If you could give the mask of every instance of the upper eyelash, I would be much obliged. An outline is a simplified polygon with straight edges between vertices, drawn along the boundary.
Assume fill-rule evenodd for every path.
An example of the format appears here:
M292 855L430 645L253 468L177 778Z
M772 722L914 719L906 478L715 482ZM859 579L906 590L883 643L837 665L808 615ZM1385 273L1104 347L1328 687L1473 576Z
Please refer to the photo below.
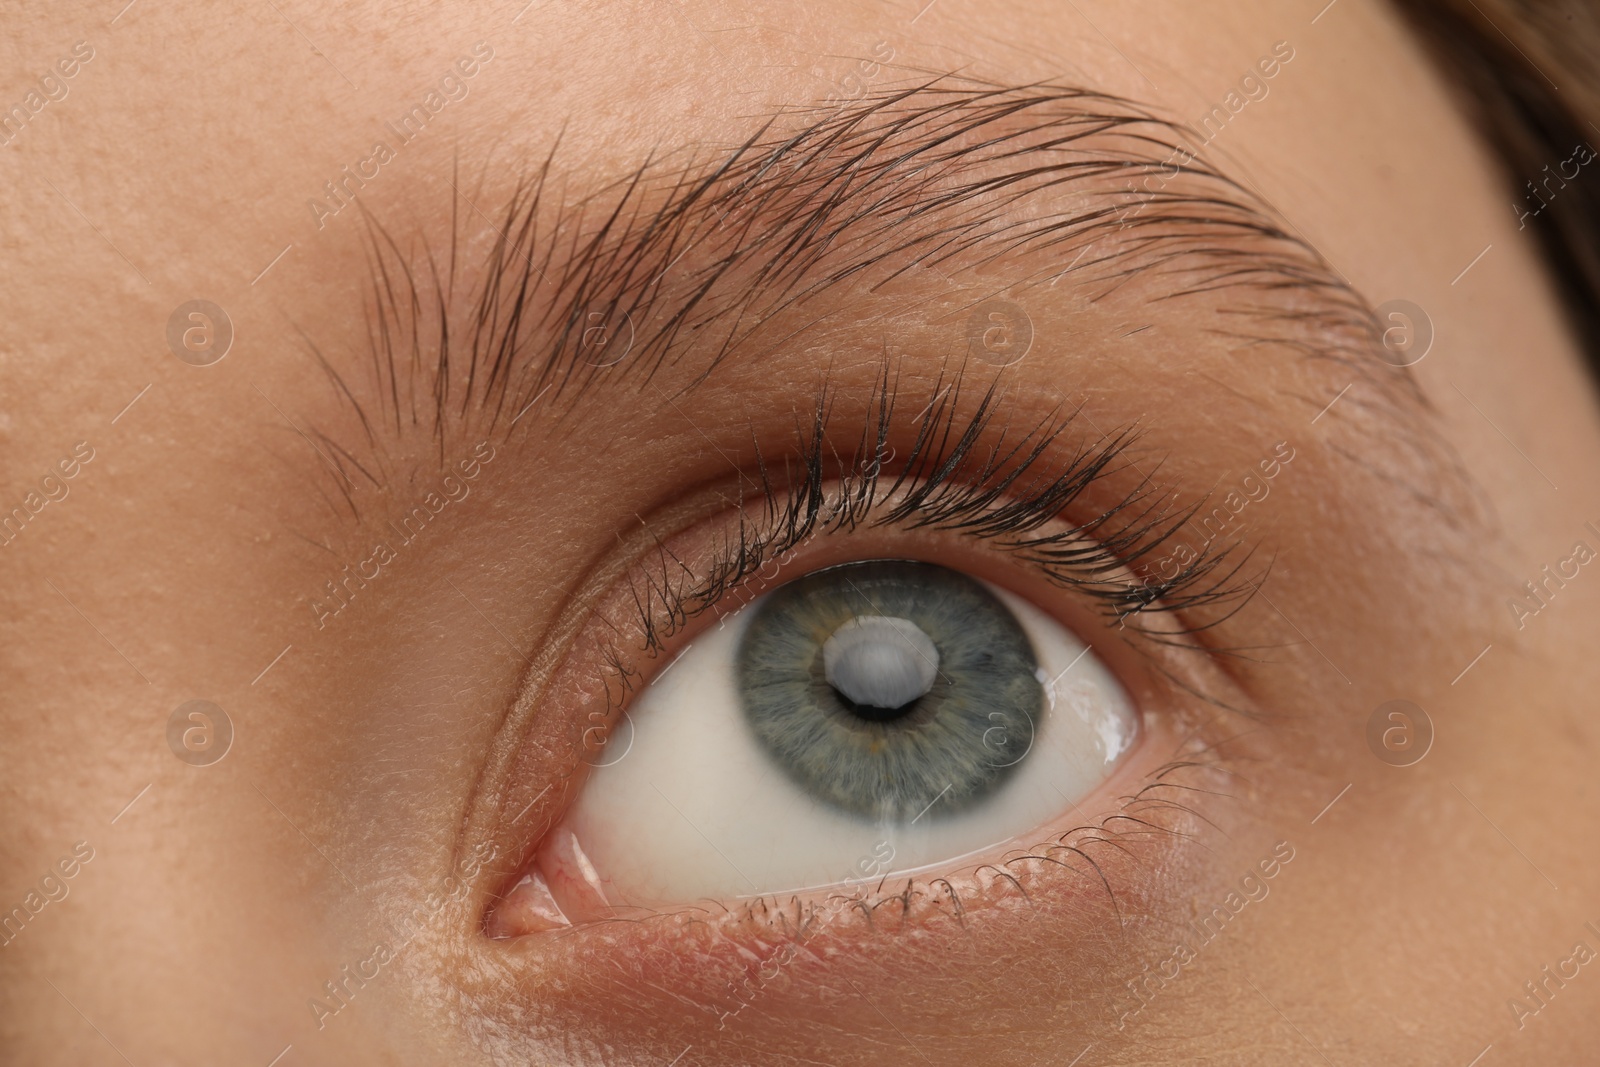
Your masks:
M827 387L819 389L808 425L796 426L796 445L776 472L756 443L756 508L742 499L738 527L724 539L698 574L657 540L657 557L632 587L647 654L654 655L689 621L715 609L767 566L815 536L863 527L895 526L955 532L995 544L1056 584L1090 598L1109 622L1156 641L1193 647L1193 636L1226 620L1254 595L1264 576L1243 573L1252 555L1238 544L1211 544L1172 578L1140 578L1134 569L1183 527L1207 499L1179 508L1170 489L1146 474L1115 503L1061 530L1039 532L1079 501L1088 488L1128 468L1119 461L1138 436L1131 427L1079 446L1065 462L1051 460L1063 435L1076 424L1075 413L1051 417L1018 436L994 423L1003 405L999 381L988 386L970 413L962 415L962 374L934 382L933 397L913 420L913 442L904 458L895 456L888 442L900 431L895 419L897 384L886 365L877 380L853 452L841 457L829 441L834 407ZM1218 617L1154 631L1136 618L1145 611L1185 613L1201 608L1218 609Z

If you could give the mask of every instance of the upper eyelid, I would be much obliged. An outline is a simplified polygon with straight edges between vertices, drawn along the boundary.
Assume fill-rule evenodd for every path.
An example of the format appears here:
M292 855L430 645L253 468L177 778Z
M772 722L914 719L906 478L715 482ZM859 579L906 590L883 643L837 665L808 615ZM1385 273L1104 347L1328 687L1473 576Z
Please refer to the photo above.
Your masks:
M1242 544L1208 544L1194 561L1169 578L1139 576L1130 569L1178 532L1200 505L1174 509L1168 491L1143 474L1112 503L1061 531L1041 532L1093 486L1120 471L1113 466L1133 440L1126 431L1077 446L1064 461L1056 444L1075 424L1071 415L1049 422L1010 442L990 431L998 406L992 387L972 411L963 411L960 377L944 388L936 382L930 392L948 396L925 407L902 468L891 475L878 462L897 402L869 400L865 406L882 420L861 433L864 451L827 463L825 435L832 407L825 390L818 395L810 435L797 441L786 465L801 471L797 479L779 482L763 460L757 497L742 506L737 531L697 575L658 538L660 573L646 572L633 597L651 655L693 618L714 609L721 618L723 599L814 538L857 527L907 526L957 533L995 542L1061 586L1074 587L1121 627L1142 636L1145 626L1126 621L1152 608L1184 617L1184 625L1159 627L1162 641L1185 643L1224 621L1252 597L1262 576L1245 573L1253 552ZM894 387L887 368L877 384L881 395L892 397ZM1110 567L1127 568L1134 576L1126 580L1103 577ZM1189 612L1211 608L1217 617L1200 623ZM832 499L823 499L825 482L841 483ZM1011 491L1022 483L1031 493Z

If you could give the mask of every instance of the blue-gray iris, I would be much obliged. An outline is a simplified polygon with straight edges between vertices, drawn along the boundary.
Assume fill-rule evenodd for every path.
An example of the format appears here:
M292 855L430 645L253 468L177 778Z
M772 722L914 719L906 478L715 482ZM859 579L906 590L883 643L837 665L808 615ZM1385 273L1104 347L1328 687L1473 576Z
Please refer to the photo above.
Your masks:
M873 819L899 821L956 814L990 796L1028 753L1045 702L1033 647L1015 615L980 582L947 568L921 562L880 560L848 564L814 572L777 589L758 606L737 652L737 685L746 720L772 760L807 793L835 807Z

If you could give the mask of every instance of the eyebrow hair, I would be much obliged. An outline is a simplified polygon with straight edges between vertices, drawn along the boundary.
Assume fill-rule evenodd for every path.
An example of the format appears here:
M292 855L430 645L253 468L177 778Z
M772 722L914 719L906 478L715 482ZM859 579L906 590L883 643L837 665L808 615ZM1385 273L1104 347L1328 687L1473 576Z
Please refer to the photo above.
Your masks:
M1143 276L1157 280L1153 301L1227 292L1229 333L1244 346L1280 344L1311 359L1339 361L1378 386L1379 403L1415 412L1421 398L1409 374L1379 373L1371 356L1381 332L1371 310L1322 258L1246 188L1199 158L1185 129L1126 99L1047 82L1008 88L942 77L839 107L781 111L729 149L653 153L631 172L573 201L556 171L561 138L512 192L495 223L457 185L447 258L405 247L364 207L367 257L372 273L368 323L370 381L356 389L318 349L313 353L360 419L367 450L382 453L384 432L431 431L442 462L447 429L469 424L475 433L508 433L538 399L575 400L591 390L654 375L692 352L702 364L693 382L702 382L774 317L852 279L876 291L913 271L981 271L998 263L1033 268L998 285L990 296L1071 281L1099 299ZM382 489L386 462L367 460L319 432L350 509L358 479ZM596 322L632 329L628 359L611 366L584 357L584 333ZM483 267L462 265L469 211L491 226L495 235Z

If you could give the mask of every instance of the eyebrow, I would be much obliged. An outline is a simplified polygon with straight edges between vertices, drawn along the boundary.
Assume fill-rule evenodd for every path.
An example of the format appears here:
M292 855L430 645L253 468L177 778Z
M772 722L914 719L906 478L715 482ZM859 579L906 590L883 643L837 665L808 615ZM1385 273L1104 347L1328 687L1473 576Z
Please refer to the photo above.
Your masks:
M370 379L355 387L320 351L314 354L358 416L370 450L386 432L431 431L443 457L445 432L468 423L475 433L510 433L540 398L570 399L656 373L693 353L701 383L774 317L852 279L876 291L913 271L979 271L1001 262L1010 270L989 295L1016 294L1066 281L1099 299L1143 276L1155 279L1152 301L1226 292L1231 332L1242 346L1280 344L1309 358L1345 362L1392 406L1414 411L1420 402L1413 378L1374 369L1379 324L1364 302L1315 251L1246 188L1200 158L1186 129L1126 99L1051 83L1012 87L975 84L947 76L831 109L792 109L770 117L732 148L657 151L620 179L571 200L557 169L561 138L512 192L495 222L456 183L448 255L415 254L368 212L366 250L372 273L368 333ZM378 466L318 433L347 500L360 479L382 489ZM628 358L613 366L585 352L585 331L629 327ZM485 225L495 233L485 264L470 268L461 253L471 228Z

